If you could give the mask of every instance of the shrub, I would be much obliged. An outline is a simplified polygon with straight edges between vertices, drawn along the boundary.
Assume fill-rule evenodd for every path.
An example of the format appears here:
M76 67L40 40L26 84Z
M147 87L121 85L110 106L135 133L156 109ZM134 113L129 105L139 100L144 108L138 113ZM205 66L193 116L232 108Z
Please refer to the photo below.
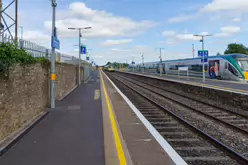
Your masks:
M47 65L45 64L49 64L49 60L45 58L36 58L34 57L23 49L19 49L15 44L7 43L0 43L0 74L2 75L6 75L4 74L8 73L10 67L17 63L19 63L22 65L32 64L40 62L41 63Z

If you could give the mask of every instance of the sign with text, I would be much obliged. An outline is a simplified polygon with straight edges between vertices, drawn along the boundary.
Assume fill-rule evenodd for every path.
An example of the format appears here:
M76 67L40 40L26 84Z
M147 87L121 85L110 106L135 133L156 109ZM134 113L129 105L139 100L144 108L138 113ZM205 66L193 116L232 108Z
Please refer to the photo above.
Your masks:
M178 67L178 70L181 71L188 71L188 67Z
M208 50L199 50L198 53L199 58L200 57L205 56L203 57L208 57Z
M80 54L86 54L87 50L86 52L86 46L84 45L83 44L80 48Z
M60 47L60 42L57 36L57 28L55 27L53 31L54 32L52 37L51 40L51 44L52 48L58 49L59 51Z
M201 59L201 61L202 63L204 58L204 63L207 62L208 62L208 54L209 56L208 50L199 50L198 53L199 58L200 57L204 57L202 58Z

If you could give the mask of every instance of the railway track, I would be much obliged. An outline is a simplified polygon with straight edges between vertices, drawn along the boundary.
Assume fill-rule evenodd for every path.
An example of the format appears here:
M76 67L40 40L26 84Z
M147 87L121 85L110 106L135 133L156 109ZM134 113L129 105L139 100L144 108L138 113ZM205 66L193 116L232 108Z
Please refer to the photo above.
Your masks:
M157 130L171 145L182 157L189 165L198 165L202 164L207 165L229 165L248 164L248 159L225 145L209 135L197 128L181 117L169 110L164 107L150 97L150 93L154 92L148 89L143 86L136 84L126 78L118 76L115 74L111 74L107 73L112 80L133 103L147 119Z
M208 117L212 119L228 126L234 129L243 133L248 134L248 116L230 110L217 107L218 106L211 105L203 101L194 99L182 94L171 91L165 88L162 88L156 85L136 79L127 79L126 77L120 76L123 78L133 83L159 95L176 103L187 108L189 108L195 111L196 112Z

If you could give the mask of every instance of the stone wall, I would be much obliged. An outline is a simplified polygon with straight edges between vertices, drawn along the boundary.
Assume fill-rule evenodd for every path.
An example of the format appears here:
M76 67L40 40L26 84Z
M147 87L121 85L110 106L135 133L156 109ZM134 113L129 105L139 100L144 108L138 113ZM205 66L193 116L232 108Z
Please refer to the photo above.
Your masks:
M49 99L49 82L50 78L49 73L49 66L43 66L40 64L35 64L26 66L17 65L12 68L9 74L8 78L3 79L3 77L0 77L0 141L11 133L15 131L28 121L38 114L46 109L49 105L50 100ZM70 91L76 86L76 68L74 65L64 64L56 64L57 78L57 98L61 98Z
M77 71L76 66L68 64L56 64L57 80L57 86L56 90L57 94L56 98L59 99L61 98L72 89L76 86L76 79L77 74L76 73Z

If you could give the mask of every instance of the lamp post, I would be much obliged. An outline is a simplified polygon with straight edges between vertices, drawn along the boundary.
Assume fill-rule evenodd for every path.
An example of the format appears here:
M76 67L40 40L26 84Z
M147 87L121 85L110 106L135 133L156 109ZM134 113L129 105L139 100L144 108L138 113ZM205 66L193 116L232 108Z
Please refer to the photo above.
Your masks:
M210 36L212 36L208 34L202 35L204 34L200 35L193 35L197 37L201 37L200 43L201 41L202 43L202 52L204 52L204 37ZM205 65L204 67L205 63L204 60L205 58L203 53L202 56L202 64L203 78L203 82L205 82Z
M51 91L50 89L51 95L51 108L55 108L55 104L56 92L56 71L55 62L56 56L55 51L55 47L52 46L51 64ZM51 0L53 9L52 20L52 36L56 35L55 34L55 28L56 14L55 16L56 12L56 7L57 5L56 0Z
M80 53L81 47L81 36L82 38L81 31L83 29L90 29L93 27L86 27L82 28L67 28L70 30L78 30L79 34L79 58L78 69L79 67L78 72L78 85L82 84L81 83L81 74L80 76L81 72L81 51Z
M193 43L192 46L192 51L193 57L194 59L195 52L195 48Z
M144 67L144 54L143 52L141 58L142 56L142 72L144 73L145 68Z
M159 48L160 52L160 57L159 55L160 62L160 66L159 64L160 68L160 76L162 76L162 66L163 68L162 61L162 50L166 48Z

